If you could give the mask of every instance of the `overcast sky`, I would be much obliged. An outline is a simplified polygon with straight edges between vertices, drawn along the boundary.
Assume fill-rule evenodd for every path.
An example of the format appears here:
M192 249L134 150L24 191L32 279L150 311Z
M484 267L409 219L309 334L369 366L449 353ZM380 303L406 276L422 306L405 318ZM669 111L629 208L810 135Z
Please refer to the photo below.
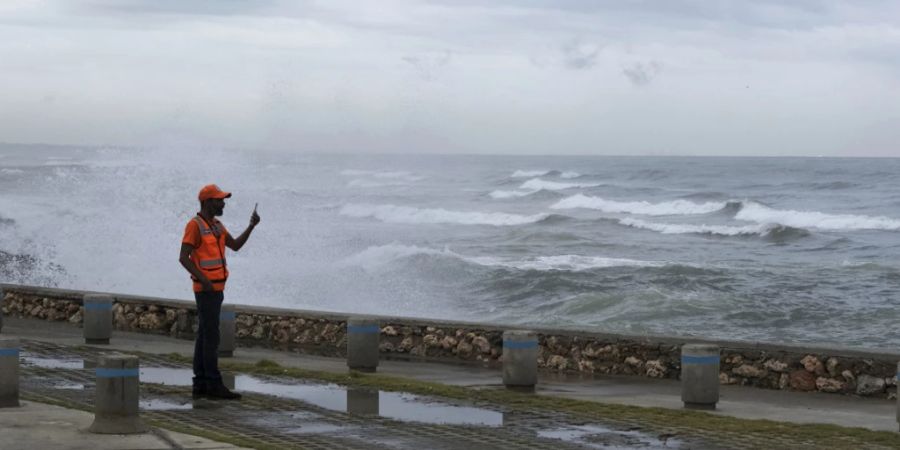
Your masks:
M459 152L471 153L900 156L900 1L830 1L552 0L345 1L341 0L1 0L0 13L0 142L150 145L184 138L223 146L322 151Z

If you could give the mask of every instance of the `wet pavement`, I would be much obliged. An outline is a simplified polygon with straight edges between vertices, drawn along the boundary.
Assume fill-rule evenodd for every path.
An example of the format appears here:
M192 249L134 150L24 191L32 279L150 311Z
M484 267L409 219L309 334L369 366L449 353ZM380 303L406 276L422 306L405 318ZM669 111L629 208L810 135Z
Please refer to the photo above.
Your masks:
M141 416L162 426L191 427L224 436L236 437L255 446L317 448L384 449L490 449L498 448L521 449L555 448L562 449L632 449L717 448L695 436L678 436L612 421L608 423L590 422L561 413L513 410L497 405L476 405L403 393L349 388L337 385L286 378L240 374L225 380L246 396L239 402L192 400L190 396L191 369L161 356L143 356L141 362ZM68 346L25 339L21 356L21 386L23 398L37 401L55 399L83 408L91 408L94 400L94 363L105 349L83 346Z

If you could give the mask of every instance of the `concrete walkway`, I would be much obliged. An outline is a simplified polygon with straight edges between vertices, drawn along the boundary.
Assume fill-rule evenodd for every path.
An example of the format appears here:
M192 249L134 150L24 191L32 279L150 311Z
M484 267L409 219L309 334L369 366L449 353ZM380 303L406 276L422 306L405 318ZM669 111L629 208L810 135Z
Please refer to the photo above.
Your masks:
M895 417L895 401L835 395L778 391L722 385L720 407L713 413L741 418L770 420L799 423L821 423L886 431L896 431L898 426ZM542 372L537 394L609 403L681 409L680 386L677 381L617 376L567 376ZM387 375L468 387L496 387L500 385L500 371L472 366L406 361L382 361L378 372ZM83 346L81 328L68 324L25 319L5 318L1 337L14 337L66 346ZM284 366L344 373L347 369L343 359L319 357L265 349L240 347L232 361L251 364L261 359L273 360ZM176 353L190 356L193 350L193 342L163 336L116 331L110 345L101 347L110 350L135 351L162 355ZM6 414L1 414L0 425L5 429L11 425ZM107 448L94 445L94 435L88 435L91 448ZM171 448L150 446L140 447L124 447L119 443L116 448ZM192 447L182 444L182 448L226 448L230 447ZM212 445L198 441L196 445ZM80 426L72 426L68 429L76 430ZM31 448L48 448L36 445Z
M84 430L92 424L94 417L92 413L34 402L23 401L21 408L0 408L0 449L31 449L35 450L56 449L85 450L121 450L198 449L211 450L228 449L233 450L243 448L195 436L154 428L151 433L136 435L101 435L89 433Z

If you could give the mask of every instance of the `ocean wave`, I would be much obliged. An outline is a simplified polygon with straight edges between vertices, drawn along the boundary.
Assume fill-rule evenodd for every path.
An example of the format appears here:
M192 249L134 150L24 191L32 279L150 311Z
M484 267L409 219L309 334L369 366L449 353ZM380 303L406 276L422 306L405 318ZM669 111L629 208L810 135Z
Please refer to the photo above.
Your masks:
M576 188L601 187L600 183L558 182L544 180L539 178L534 178L527 181L520 186L520 189L533 191L544 190L549 190L553 191L558 190L562 190Z
M610 213L624 213L654 216L673 215L691 215L706 214L720 210L726 207L728 203L722 202L695 203L685 200L677 200L659 203L651 203L644 201L623 202L608 200L598 197L587 196L582 194L578 194L562 200L552 205L550 209L592 209Z
M548 174L552 171L548 170L517 170L509 176L512 178L526 178L543 176Z
M560 173L559 177L565 179L570 179L577 178L581 176L582 175L577 172L571 171L565 171L561 173Z
M547 272L554 271L565 271L574 272L616 267L661 267L669 265L669 263L597 256L569 255L539 256L521 259L517 258L484 256L480 257L465 256L452 251L447 248L439 249L392 243L392 244L370 247L341 261L341 265L357 266L369 270L377 268L396 261L421 256L430 256L450 258L485 267Z
M521 270L548 271L584 271L594 269L617 267L662 267L668 263L653 261L645 261L629 259L594 256L570 255L557 255L555 256L538 256L525 259L520 259L493 257L470 257L465 259L483 266L511 268Z
M548 214L521 215L508 213L490 212L453 211L442 209L423 209L411 207L391 205L380 205L348 204L341 209L340 214L353 217L371 217L386 223L428 224L451 223L469 225L511 226L529 224L539 222L549 217Z
M736 219L752 222L763 223L777 223L796 228L814 228L822 230L878 230L895 231L900 230L900 220L887 217L881 217L846 214L830 214L813 211L781 210L771 208L755 202L744 202L741 209L735 215Z
M12 175L13 174L23 174L24 170L20 169L8 168L2 168L1 170L0 168L0 173Z
M652 222L631 218L624 218L617 221L621 224L630 227L654 231L664 234L702 234L726 236L742 236L755 235L777 239L782 239L794 236L808 236L808 231L775 223L759 224L739 226L727 225L685 224L662 223Z

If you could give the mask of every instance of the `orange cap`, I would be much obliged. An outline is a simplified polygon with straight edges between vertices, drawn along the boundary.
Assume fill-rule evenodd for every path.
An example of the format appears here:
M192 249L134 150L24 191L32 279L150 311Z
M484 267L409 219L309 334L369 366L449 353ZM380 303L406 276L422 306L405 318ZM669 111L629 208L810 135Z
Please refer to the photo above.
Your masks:
M210 199L222 199L231 197L232 193L223 191L215 184L210 184L203 187L200 191L198 197L201 202Z

